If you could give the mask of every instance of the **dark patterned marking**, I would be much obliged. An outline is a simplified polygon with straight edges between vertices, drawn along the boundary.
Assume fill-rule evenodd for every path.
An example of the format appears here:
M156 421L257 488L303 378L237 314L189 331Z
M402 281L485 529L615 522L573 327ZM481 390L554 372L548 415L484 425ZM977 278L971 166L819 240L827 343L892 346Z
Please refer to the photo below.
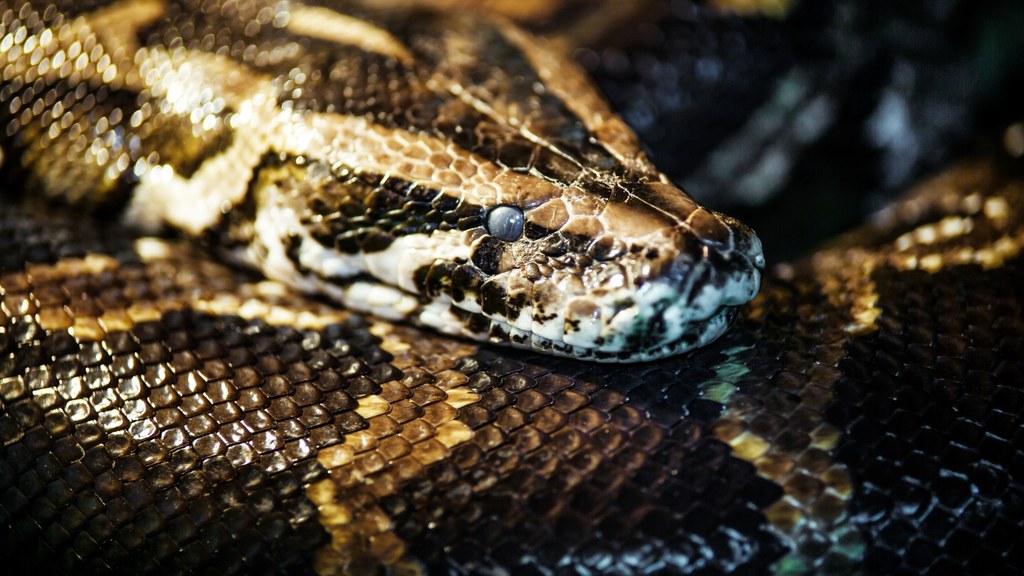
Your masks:
M829 419L847 431L837 448L837 459L860 472L851 508L852 518L871 544L865 555L865 569L876 573L915 571L987 573L1024 568L1024 558L1007 548L1019 532L1024 506L1024 469L993 464L1021 451L1010 447L1010 439L1024 431L1019 414L1024 402L1021 385L1024 332L1024 312L1016 289L1024 280L1024 260L1017 258L996 270L984 271L974 266L959 266L933 274L884 268L872 275L883 311L878 321L880 329L850 342L844 368L849 375L838 388L838 402L828 410ZM931 538L948 539L947 546L937 547Z
M413 234L426 234L482 227L483 208L400 178L370 173L343 166L329 167L315 160L268 153L257 168L250 189L249 197L259 197L264 189L276 189L286 204L298 206L300 221L320 244L346 254L371 253L386 250L397 237Z
M478 242L473 252L472 261L478 269L488 275L495 275L502 271L502 257L506 251L507 243L491 237L485 237Z

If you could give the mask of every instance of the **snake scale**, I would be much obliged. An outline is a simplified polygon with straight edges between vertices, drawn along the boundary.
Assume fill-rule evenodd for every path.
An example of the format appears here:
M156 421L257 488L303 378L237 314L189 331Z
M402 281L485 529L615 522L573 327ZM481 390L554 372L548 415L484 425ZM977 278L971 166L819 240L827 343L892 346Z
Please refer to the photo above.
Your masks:
M869 573L1017 573L1024 569L1024 429L1023 184L1020 125L1006 131L1007 151L955 164L922 183L867 224L795 262L765 268L756 236L738 221L698 206L651 166L632 134L555 42L523 31L532 3L489 2L486 16L453 1L264 2L142 0L137 2L0 2L4 194L0 228L0 559L12 569L65 573L576 574ZM616 16L623 5L612 1L593 5Z

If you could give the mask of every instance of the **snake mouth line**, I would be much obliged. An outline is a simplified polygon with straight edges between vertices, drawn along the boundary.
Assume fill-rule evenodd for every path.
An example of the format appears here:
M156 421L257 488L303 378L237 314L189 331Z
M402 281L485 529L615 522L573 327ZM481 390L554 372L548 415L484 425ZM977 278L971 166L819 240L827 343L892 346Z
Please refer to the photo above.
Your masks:
M682 283L671 277L645 284L639 289L582 299L578 296L562 297L558 313L538 318L533 308L518 308L518 318L509 319L500 314L489 314L479 309L464 309L465 302L435 301L434 305L447 311L446 317L461 327L455 333L474 339L565 357L604 363L633 363L650 361L686 352L709 344L728 330L740 307L750 301L759 291L763 263L741 254L727 274L703 264L691 269Z
M724 306L705 319L688 322L681 336L673 340L644 347L619 350L606 350L597 345L589 347L551 339L519 329L499 319L491 318L490 342L500 344L513 343L522 348L558 356L602 363L638 363L651 361L684 352L707 345L725 333L736 316L739 306Z

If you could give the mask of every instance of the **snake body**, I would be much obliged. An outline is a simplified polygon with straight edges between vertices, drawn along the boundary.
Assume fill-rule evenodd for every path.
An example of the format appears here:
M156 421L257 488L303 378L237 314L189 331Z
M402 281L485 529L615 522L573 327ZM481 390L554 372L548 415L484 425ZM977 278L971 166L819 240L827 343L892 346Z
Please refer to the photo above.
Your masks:
M735 220L698 207L649 165L629 132L558 49L500 19L375 3L144 2L87 4L1 3L5 183L29 201L4 200L0 231L0 556L13 567L82 573L637 573L1014 571L1022 565L1021 376L1024 177L1002 158L963 163L926 182L876 221L794 264L773 268L754 302L762 265L757 237ZM568 355L611 360L642 360L705 345L689 354L631 367L490 347L393 320L408 314L421 326ZM137 235L167 225L258 268L277 283L225 265L188 239ZM32 201L45 197L100 210L86 217ZM344 301L344 311L305 292ZM737 312L734 329L710 343Z

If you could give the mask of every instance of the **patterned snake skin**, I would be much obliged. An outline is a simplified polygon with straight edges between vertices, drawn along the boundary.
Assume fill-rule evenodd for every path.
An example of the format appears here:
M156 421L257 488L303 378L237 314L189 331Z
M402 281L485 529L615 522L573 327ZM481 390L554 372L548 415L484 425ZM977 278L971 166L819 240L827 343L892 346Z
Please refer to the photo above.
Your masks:
M962 163L925 182L867 226L792 264L770 267L759 294L722 338L687 355L636 365L604 365L492 347L348 311L226 265L194 243L173 237L141 236L111 218L85 217L36 202L48 183L26 178L17 185L26 202L4 199L0 222L0 556L6 568L40 573L458 573L462 574L911 573L1014 573L1024 570L1024 424L1024 301L1024 173L1011 160L994 158ZM52 176L72 182L97 165L71 162ZM14 17L1 2L5 28Z
M634 136L562 51L506 22L444 11L374 7L373 2L338 2L333 9L313 4L256 1L225 4L144 0L111 2L87 12L74 2L61 11L27 4L18 8L5 55L11 159L44 194L79 203L108 204L129 196L126 218L145 228L165 225L216 241L229 256L291 286L327 296L351 309L428 326L441 332L581 358L609 361L644 361L690 350L716 338L757 291L765 260L757 235L736 220L700 207L650 164Z

